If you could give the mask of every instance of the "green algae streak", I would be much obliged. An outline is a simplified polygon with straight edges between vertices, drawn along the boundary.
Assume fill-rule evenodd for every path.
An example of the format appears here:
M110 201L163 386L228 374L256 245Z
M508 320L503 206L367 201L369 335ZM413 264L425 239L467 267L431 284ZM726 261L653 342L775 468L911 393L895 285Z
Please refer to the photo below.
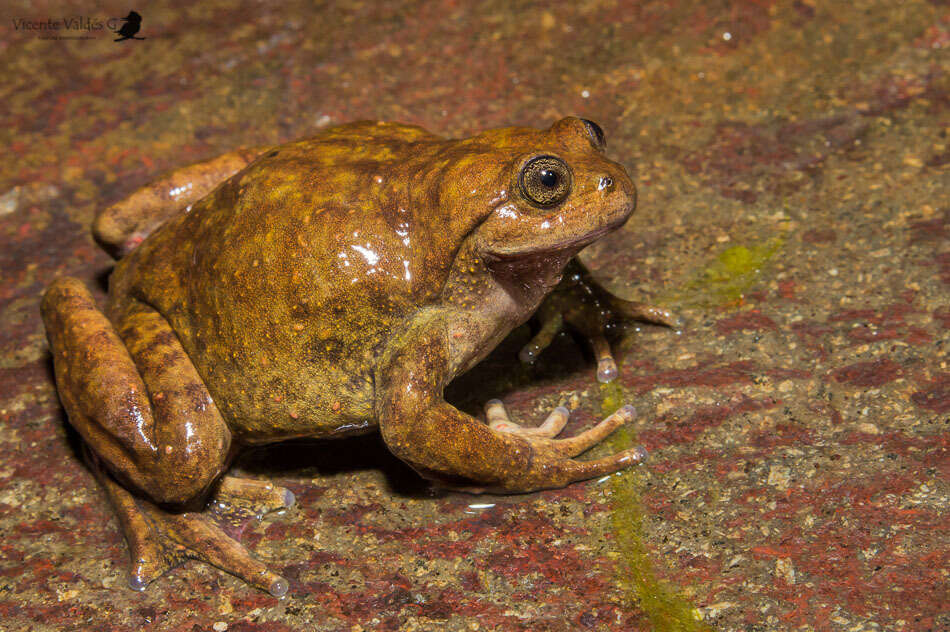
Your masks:
M714 262L704 269L696 279L688 283L679 290L675 290L658 301L660 304L684 307L719 307L740 304L746 291L753 285L761 268L779 251L784 243L784 237L780 236L763 243L748 246L740 245L729 248L720 253Z
M622 578L629 592L635 596L654 629L660 632L690 632L709 631L694 605L673 587L657 578L648 552L644 543L643 524L643 510L639 491L643 486L646 474L644 469L637 467L625 471L611 480L611 520L621 558ZM720 308L741 305L745 293L755 282L761 270L784 245L783 235L759 244L733 246L722 252L690 282L657 298L657 303L677 308ZM602 413L607 416L623 404L623 390L616 381L600 386ZM618 429L609 442L614 452L636 445L636 436L628 427Z
M705 632L711 629L700 620L698 610L684 597L678 594L674 588L656 577L649 554L645 547L642 522L644 513L642 507L639 491L643 483L644 472L639 466L625 471L611 480L611 519L617 545L622 556L621 567L622 579L628 591L633 594L655 630L659 632ZM623 397L622 388L615 382L601 385L602 410L605 416L616 410L621 404ZM612 436L610 442L612 450L617 451L633 446L636 438L629 428L623 427Z

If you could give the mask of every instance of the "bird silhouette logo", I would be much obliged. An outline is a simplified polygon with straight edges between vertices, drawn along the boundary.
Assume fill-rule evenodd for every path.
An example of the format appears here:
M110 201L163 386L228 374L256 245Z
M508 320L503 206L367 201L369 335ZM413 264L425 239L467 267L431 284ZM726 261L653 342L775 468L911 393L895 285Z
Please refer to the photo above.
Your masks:
M118 29L117 33L120 37L114 40L116 42L124 41L129 39L144 40L144 37L135 37L141 28L142 16L134 10L129 12L128 17L121 18L125 23Z

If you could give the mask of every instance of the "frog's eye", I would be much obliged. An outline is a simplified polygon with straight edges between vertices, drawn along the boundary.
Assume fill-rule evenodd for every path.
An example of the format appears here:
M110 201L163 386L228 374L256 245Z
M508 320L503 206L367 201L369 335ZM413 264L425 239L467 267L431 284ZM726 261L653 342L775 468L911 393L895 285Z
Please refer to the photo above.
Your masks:
M601 127L596 123L587 119L581 119L585 126L591 138L591 141L595 148L602 152L606 150L606 140L605 135Z
M548 155L532 158L522 169L519 180L521 190L523 194L532 204L542 207L552 207L564 201L571 191L572 179L571 171L561 159Z

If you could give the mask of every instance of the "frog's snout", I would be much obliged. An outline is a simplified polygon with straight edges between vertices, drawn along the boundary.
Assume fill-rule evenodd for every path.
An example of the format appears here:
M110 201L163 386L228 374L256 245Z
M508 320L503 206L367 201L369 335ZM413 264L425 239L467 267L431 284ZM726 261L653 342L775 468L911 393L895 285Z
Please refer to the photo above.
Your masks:
M636 207L637 199L636 189L631 180L623 173L612 173L608 171L595 177L597 191L609 212L610 216L620 218L624 221L632 214Z

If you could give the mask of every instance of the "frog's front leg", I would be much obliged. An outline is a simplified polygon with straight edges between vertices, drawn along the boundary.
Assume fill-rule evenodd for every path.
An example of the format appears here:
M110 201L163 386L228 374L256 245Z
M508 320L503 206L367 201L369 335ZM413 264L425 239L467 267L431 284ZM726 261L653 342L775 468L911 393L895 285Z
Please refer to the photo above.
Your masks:
M201 559L278 595L286 592L287 582L253 559L241 545L229 537L203 513L180 510L200 506L228 464L231 453L231 434L177 337L162 316L149 307L131 301L116 317L116 326L99 311L86 287L76 279L59 279L51 285L43 298L42 311L51 348L59 393L70 421L85 441L92 469L110 497L126 536L132 557L131 587L139 589L188 557ZM232 496L273 497L274 493L225 480L219 487Z
M626 300L615 295L600 284L576 257L567 264L561 282L542 303L536 314L541 326L537 334L522 349L519 355L522 362L529 364L534 362L543 349L550 345L556 335L566 323L590 341L598 365L597 380L603 383L610 382L618 376L617 366L605 334L606 330L626 320L637 320L677 328L681 326L681 320L667 309Z
M566 422L567 411L555 410L554 419L545 424L541 432L509 427L489 427L443 401L442 393L451 364L446 332L437 326L416 328L393 343L384 355L377 372L377 412L381 433L389 449L423 476L440 484L469 491L521 492L561 487L573 482L613 473L643 460L646 454L642 448L633 448L598 460L582 461L570 458L586 450L633 417L632 407L624 407L593 428L575 437L564 439L554 438Z
M93 222L93 234L99 244L117 259L126 255L156 229L179 212L208 194L222 182L245 167L268 148L263 146L236 150L208 160L176 169L143 186L124 199L100 211Z

